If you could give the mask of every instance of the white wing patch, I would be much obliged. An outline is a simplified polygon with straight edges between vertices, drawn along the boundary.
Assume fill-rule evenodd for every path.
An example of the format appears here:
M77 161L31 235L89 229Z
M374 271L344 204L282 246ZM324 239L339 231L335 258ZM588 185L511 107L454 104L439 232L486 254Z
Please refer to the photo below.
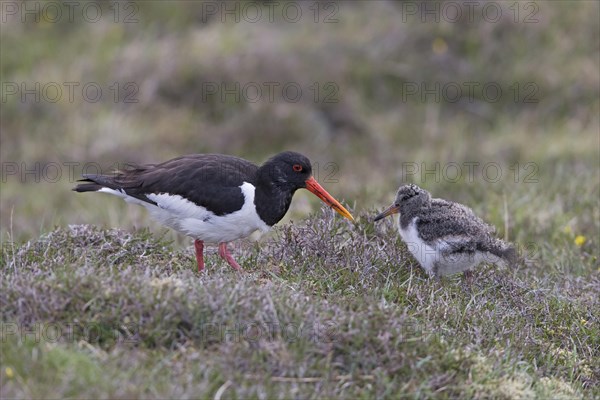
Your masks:
M193 238L212 243L228 242L248 236L257 229L266 232L271 228L258 216L254 203L255 186L245 181L240 187L244 196L245 201L241 209L229 214L218 216L204 207L197 205L179 195L173 195L165 193L155 194L146 194L147 198L158 204L156 206L127 195L124 191L104 188L98 191L112 194L123 198L128 202L141 205L147 208L152 216L162 224Z
M120 189L118 190L104 187L100 189L97 191L111 194L122 198L127 202L132 204L145 205L143 206L150 205L150 204L134 197L127 195L124 190Z

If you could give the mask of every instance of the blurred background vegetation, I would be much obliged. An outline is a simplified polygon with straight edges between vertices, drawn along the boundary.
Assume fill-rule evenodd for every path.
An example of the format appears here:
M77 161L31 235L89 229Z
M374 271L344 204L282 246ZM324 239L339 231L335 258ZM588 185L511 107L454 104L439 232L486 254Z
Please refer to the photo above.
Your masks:
M511 2L483 2L472 10L459 1L461 16L445 3L374 1L338 2L108 2L48 3L44 2L2 2L1 76L2 82L1 140L2 180L0 221L2 240L23 241L60 225L86 223L127 228L153 225L142 210L101 195L77 195L69 190L88 161L106 170L122 162L159 162L182 154L209 152L234 154L260 163L274 153L288 149L303 152L314 162L317 178L332 194L358 211L373 212L391 201L399 183L413 181L432 191L433 195L467 203L513 240L573 246L571 235L584 235L589 251L597 247L599 226L599 3L595 1ZM310 195L297 193L288 218L301 218L319 205ZM95 102L97 86L103 95ZM263 92L257 101L256 86Z
M89 1L0 1L1 159L0 208L2 324L27 328L43 323L99 327L108 334L132 322L140 339L133 346L88 337L68 343L21 341L9 333L0 348L3 357L0 390L4 397L149 398L198 397L198 393L244 397L383 398L394 396L469 398L598 398L598 322L600 207L600 2L542 1L421 2L365 1L339 2ZM233 250L248 273L236 277L211 249L206 273L196 274L189 240L156 225L142 208L105 195L77 194L70 190L82 172L107 171L124 163L154 163L187 153L215 152L238 155L259 163L282 149L301 151L313 161L316 178L358 218L353 224L327 211L307 216L322 204L307 191L298 191L282 227L258 244L243 242ZM374 225L369 217L392 201L398 185L413 181L438 196L467 204L517 246L528 262L516 269L480 268L471 286L458 277L440 281L427 279L406 251L389 220ZM254 345L242 340L204 340L203 325L226 326L250 321L340 327L333 340L269 338ZM102 229L111 226L129 231L150 226L135 233ZM293 379L275 384L272 378Z

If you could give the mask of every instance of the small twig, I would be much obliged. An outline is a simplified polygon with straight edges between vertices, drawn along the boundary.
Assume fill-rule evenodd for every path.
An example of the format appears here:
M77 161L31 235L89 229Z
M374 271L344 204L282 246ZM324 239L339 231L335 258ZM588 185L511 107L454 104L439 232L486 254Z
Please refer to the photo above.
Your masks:
M224 383L224 384L219 387L214 396L213 400L220 400L223 394L233 383L232 381L228 380Z

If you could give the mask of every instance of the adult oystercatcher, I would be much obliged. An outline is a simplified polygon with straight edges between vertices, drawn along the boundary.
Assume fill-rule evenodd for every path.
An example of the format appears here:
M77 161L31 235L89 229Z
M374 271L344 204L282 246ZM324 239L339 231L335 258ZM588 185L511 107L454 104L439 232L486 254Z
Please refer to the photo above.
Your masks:
M448 275L459 272L466 272L483 262L504 265L515 265L517 261L517 253L512 245L494 237L495 228L489 225L475 215L471 209L461 204L439 199L432 199L430 193L414 184L400 186L394 203L373 220L377 221L392 214L400 213L399 224L399 232L409 250L430 276Z
M123 198L129 202L145 206L158 221L171 228L195 239L194 243L199 272L204 269L203 250L204 242L219 243L219 255L237 270L242 269L228 252L226 243L249 235L256 230L266 231L283 218L290 205L292 197L297 189L306 188L343 216L353 221L353 216L312 177L312 167L308 158L296 152L286 151L273 156L260 167L246 160L234 156L217 154L195 154L178 157L160 164L133 166L110 175L84 174L78 185L73 190L79 192L106 192Z

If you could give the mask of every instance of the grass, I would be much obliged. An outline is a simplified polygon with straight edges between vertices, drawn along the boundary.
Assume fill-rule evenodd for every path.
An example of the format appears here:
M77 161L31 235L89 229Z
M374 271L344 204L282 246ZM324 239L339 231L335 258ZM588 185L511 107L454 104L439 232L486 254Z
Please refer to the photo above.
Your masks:
M192 249L178 250L145 230L131 233L79 225L59 229L23 246L4 246L2 253L3 278L0 299L3 309L3 397L214 397L218 391L226 397L349 397L353 398L438 396L443 397L541 397L586 398L598 396L600 330L596 314L600 289L597 271L585 278L536 276L533 269L498 270L488 266L477 271L472 286L456 277L430 281L411 259L390 224L375 227L364 215L354 224L332 216L331 210L324 210L302 223L283 226L260 246L246 241L236 248L236 255L247 272L239 276L211 252L206 273L195 273ZM5 375L8 367L14 372L10 379Z
M393 2L340 2L337 23L313 23L312 2L302 3L304 19L292 24L278 16L274 22L240 23L205 17L201 2L185 1L174 7L157 2L139 2L136 24L114 23L109 3L99 2L106 17L94 23L77 18L56 23L9 17L1 22L1 81L32 86L52 82L98 83L106 95L98 102L85 101L76 90L74 101L37 101L10 94L1 106L0 275L1 339L0 397L5 398L375 398L600 398L600 336L598 315L600 292L600 147L599 2L537 2L536 23L514 22L512 2L501 3L504 18L492 24L476 12L473 20L423 22ZM232 250L246 272L238 275L209 248L206 273L197 274L190 241L152 223L143 209L104 195L76 194L70 190L85 167L106 169L124 162L159 162L185 153L218 152L238 155L259 163L280 150L300 150L312 160L317 180L358 217L354 224L339 218L304 190L296 193L289 213L269 235L232 244ZM409 254L389 219L374 225L370 218L391 202L398 185L414 181L436 196L467 204L517 247L526 262L515 270L479 267L470 286L458 276L430 281ZM279 96L254 102L205 95L206 84L244 85L250 82L298 83L303 89L302 100L293 103ZM456 84L497 82L504 94L494 103L478 91L455 101L406 94L410 84ZM125 83L137 84L136 103L124 103ZM534 84L536 103L524 102L526 84ZM321 95L316 101L309 87L318 81ZM323 101L331 88L337 88L332 103ZM120 84L117 102L109 85ZM54 177L51 167L59 166L60 176Z

